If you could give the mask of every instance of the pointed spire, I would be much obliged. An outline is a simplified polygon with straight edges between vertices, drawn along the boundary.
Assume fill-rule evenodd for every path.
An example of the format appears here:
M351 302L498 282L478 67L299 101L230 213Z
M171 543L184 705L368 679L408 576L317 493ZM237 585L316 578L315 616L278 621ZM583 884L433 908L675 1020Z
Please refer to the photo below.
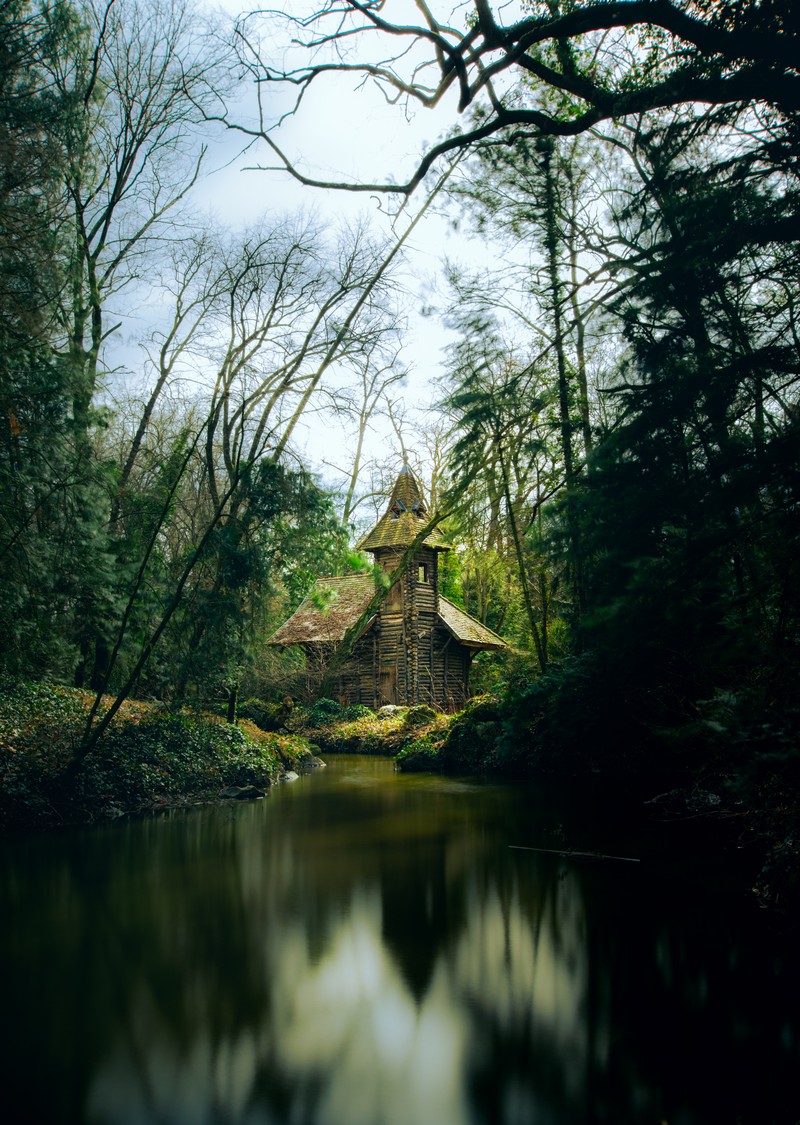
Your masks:
M393 488L389 506L390 513L397 509L401 513L406 511L415 513L420 516L424 515L427 510L420 488L408 464L404 463Z
M394 484L387 510L375 526L358 544L359 549L370 551L378 550L383 547L404 547L409 545L419 533L428 514L426 505L418 483L409 465L405 462ZM423 541L426 546L440 550L449 550L437 528Z

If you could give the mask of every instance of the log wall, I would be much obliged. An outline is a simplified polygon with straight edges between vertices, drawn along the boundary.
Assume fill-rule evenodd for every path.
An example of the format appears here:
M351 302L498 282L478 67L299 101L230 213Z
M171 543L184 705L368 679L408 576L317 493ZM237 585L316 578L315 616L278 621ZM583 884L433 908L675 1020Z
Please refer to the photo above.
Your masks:
M453 637L438 618L438 552L422 547L414 557L404 576L387 595L371 628L360 638L337 678L337 698L343 705L362 704L375 708L388 704L409 705L426 702L443 710L460 710L468 696L468 678L472 652ZM376 553L377 562L387 571L395 569L403 551L388 548Z
M414 556L404 576L384 602L375 625L377 666L375 707L389 702L401 704L429 703L445 710L462 707L467 695L467 681L471 653L452 637L440 622L437 613L439 593L438 552L422 547ZM378 562L389 572L397 566L401 552L388 549L378 553Z

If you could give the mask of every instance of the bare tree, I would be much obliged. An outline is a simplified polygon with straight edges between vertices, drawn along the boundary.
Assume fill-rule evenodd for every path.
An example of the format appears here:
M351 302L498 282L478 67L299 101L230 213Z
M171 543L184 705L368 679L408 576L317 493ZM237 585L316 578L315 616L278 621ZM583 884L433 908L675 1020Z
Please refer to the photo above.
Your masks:
M148 533L113 644L98 680L96 701L88 720L79 760L91 752L142 671L177 610L199 566L207 566L206 580L221 589L226 580L224 568L207 557L212 535L220 525L244 524L252 477L262 462L277 462L285 456L294 431L328 372L341 362L362 362L374 349L385 328L383 293L393 264L431 199L390 246L375 244L363 230L345 233L337 247L331 248L313 223L297 220L261 225L241 238L220 237L210 257L198 243L197 253L186 253L179 281L174 285L175 317L157 342L158 381L176 377L190 358L199 376L206 380L204 421L186 438ZM112 707L99 718L100 702L123 644L157 544L162 541L183 480L199 463L200 473L194 477L200 516L193 519L192 537L181 557L172 587L141 645Z
M165 389L174 391L181 375L186 376L185 358L196 361L203 342L210 340L210 313L221 298L221 280L216 263L217 241L201 229L199 233L171 244L158 284L162 298L171 302L173 312L166 328L153 332L143 344L148 360L146 369L153 377L149 390L133 422L133 430L128 445L120 451L118 492L112 505L112 521L116 521L119 515L121 497L127 486L152 423L154 413Z
M346 483L342 508L342 519L345 524L349 524L365 497L358 494L359 481L366 466L365 458L369 433L378 417L385 416L390 406L389 391L403 382L407 376L406 370L398 365L397 354L376 354L377 349L365 358L363 365L358 373L358 383L342 396L338 396L336 410L338 414L351 419L354 426L353 448L347 450L347 467L331 466L344 475Z
M205 110L224 88L229 76L221 36L182 0L99 0L89 0L84 10L86 21L83 46L54 78L61 93L74 99L81 107L62 140L68 158L64 189L69 207L69 284L63 294L61 319L74 382L73 405L76 420L88 424L89 410L97 389L102 347L121 324L109 324L109 299L133 281L145 277L165 238L176 238L176 208L197 181L206 151L198 131Z

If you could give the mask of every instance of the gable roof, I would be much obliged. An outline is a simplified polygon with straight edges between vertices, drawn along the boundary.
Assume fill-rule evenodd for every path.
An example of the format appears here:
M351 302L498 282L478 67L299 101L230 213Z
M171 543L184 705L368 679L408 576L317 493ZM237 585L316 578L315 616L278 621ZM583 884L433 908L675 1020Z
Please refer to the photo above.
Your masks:
M369 575L352 575L350 576L318 579L301 604L282 626L266 642L271 645L313 644L318 643L339 643L349 627L356 623L376 591L374 579Z
M455 605L446 598L440 594L439 601L439 616L446 627L458 641L467 647L485 650L497 650L509 647L507 643L498 635L478 621L465 611Z
M408 465L404 464L393 488L387 510L374 527L357 544L358 550L373 551L388 547L408 547L423 528L428 515L427 508L417 481ZM439 529L435 527L423 541L425 546L437 550L449 550Z
M277 646L321 644L336 644L342 640L348 628L357 622L375 593L374 579L367 575L353 575L342 577L318 579L299 607L266 643ZM440 594L438 614L440 620L455 639L467 647L477 650L498 650L508 647L506 641ZM374 620L374 615L364 626L364 633Z

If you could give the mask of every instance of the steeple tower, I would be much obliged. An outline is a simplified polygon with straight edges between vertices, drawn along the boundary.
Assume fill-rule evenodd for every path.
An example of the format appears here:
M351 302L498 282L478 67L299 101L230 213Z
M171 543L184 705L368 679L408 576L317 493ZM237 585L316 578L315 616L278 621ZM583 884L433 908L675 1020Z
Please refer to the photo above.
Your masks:
M427 508L417 481L408 465L404 464L395 482L387 510L370 532L365 535L358 544L359 549L377 554L384 548L404 548L410 545L419 533L428 515ZM424 541L425 546L435 551L449 549L437 528L434 528Z
M429 696L428 685L421 683L420 671L428 667L430 661L420 657L420 644L430 643L436 624L439 607L438 553L449 549L438 529L434 528L417 549L403 577L393 585L379 610L377 626L382 663L378 669L380 697L389 703L403 699L414 702ZM403 552L414 542L427 521L428 512L420 487L409 466L404 464L394 485L386 512L358 544L359 548L373 554L377 563L388 573L396 570Z
M371 705L426 703L449 710L462 706L469 693L469 667L474 654L481 650L497 650L506 647L502 639L439 593L438 554L449 549L438 529L434 527L415 550L409 565L389 590L376 613L363 626L347 662L340 670L336 697L345 702ZM375 583L372 575L320 578L299 607L273 635L269 644L304 646L312 674L317 675L350 627L360 623L375 597ZM373 554L378 564L386 572L396 571L403 555L424 529L429 515L420 488L408 465L404 464L393 488L387 510L357 546Z

